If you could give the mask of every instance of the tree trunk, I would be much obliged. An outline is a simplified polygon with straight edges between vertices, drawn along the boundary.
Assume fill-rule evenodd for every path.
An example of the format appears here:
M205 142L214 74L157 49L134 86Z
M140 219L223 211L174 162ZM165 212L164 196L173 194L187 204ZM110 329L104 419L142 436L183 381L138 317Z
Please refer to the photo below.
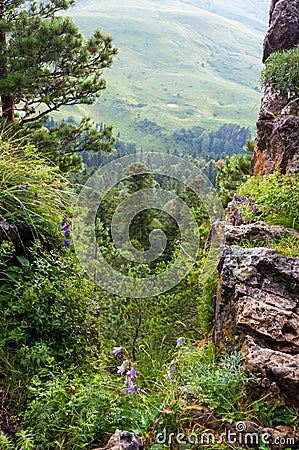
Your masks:
M13 100L10 96L2 94L1 96L2 116L5 119L9 121L14 121L14 104Z
M3 93L1 93L0 96L1 96L1 100L2 116L5 120L14 122L14 104L13 100L11 96ZM0 47L2 47L2 50L4 56L6 52L6 35L5 31L1 31L0 34ZM7 64L4 64L3 67L0 67L0 78L4 78L7 76L8 70ZM2 15L3 17L3 11L1 11L0 15L0 19Z

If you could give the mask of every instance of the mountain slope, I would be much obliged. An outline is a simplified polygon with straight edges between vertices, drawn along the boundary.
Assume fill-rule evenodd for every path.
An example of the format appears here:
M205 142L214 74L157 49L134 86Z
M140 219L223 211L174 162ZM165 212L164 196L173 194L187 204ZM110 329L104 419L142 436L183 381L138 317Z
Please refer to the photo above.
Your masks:
M261 66L262 41L266 22L265 14L269 1L253 1L245 2L240 0L224 2L219 0L208 1L200 0L127 0L124 4L119 0L81 0L71 12L72 16L87 36L97 26L113 36L115 44L120 50L113 68L104 74L108 81L108 90L96 104L89 111L94 120L109 123L114 123L116 132L120 132L123 139L141 142L143 148L159 143L159 133L166 134L183 127L201 126L211 128L216 128L227 122L239 123L253 128L257 115L260 97L258 76ZM154 134L146 119L157 123ZM88 110L82 107L80 113Z

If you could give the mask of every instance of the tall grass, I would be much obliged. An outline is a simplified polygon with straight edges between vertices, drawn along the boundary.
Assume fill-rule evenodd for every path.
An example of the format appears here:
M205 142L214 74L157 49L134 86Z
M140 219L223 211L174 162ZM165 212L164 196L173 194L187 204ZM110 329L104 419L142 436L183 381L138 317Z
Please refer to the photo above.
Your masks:
M70 191L67 187L66 181L53 164L38 154L36 149L30 145L22 146L21 142L17 140L5 140L5 135L0 136L0 221L5 221L14 225L22 224L29 227L35 237L45 240L58 234L61 230L60 224L61 220L61 212L66 211L68 202L70 199Z

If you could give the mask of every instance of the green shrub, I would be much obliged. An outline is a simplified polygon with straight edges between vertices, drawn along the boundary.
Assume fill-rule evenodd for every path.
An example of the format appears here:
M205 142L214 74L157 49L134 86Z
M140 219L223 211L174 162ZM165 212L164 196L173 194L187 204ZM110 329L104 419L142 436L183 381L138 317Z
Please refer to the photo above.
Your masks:
M273 52L269 57L266 62L265 68L261 73L261 82L264 88L268 83L272 86L286 93L291 86L299 87L299 44L297 46L289 50L281 50Z
M240 411L239 402L244 397L248 379L242 365L242 356L238 353L234 353L230 355L224 355L219 357L214 346L209 343L200 349L193 349L182 352L177 362L179 377L179 381L183 390L183 395L189 402L203 404L207 406L218 415L227 419L239 420L245 414Z
M65 373L61 376L57 376L45 382L37 378L33 381L31 388L35 397L34 401L28 406L24 419L24 427L34 435L35 449L46 450L62 449L67 450L77 450L85 448L91 448L92 443L99 445L107 442L108 433L114 433L113 397L112 392L105 385L107 381L104 374L99 374L92 377L78 378L72 378Z
M216 163L217 174L216 181L216 185L218 189L220 197L225 208L232 199L234 194L242 183L248 178L250 169L251 161L251 156L242 154L236 154L226 158L225 162L221 160Z
M258 204L260 213L257 217L247 208L244 209L246 219L255 221L258 220L263 220L268 223L291 228L299 229L299 174L289 174L283 175L277 172L264 176L257 176L251 177L237 190L241 195L245 195Z
M30 260L22 259L28 263L21 268L17 267L8 267L6 271L2 271L2 276L8 275L7 283L2 286L0 293L0 299L2 315L2 345L10 354L12 358L15 353L21 364L29 370L43 365L51 358L65 365L74 362L78 363L87 356L88 348L95 350L98 343L98 330L94 314L95 304L93 300L96 296L93 283L86 278L72 254L59 255L56 251L46 252L37 246L31 252ZM9 279L12 270L14 270L14 282Z

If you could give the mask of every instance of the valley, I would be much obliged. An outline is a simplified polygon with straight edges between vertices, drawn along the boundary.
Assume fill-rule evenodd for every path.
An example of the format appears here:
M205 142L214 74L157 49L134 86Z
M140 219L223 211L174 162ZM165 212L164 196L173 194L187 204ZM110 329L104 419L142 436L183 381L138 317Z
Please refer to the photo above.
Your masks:
M233 123L248 127L254 132L261 94L259 83L259 73L262 67L261 61L263 34L266 28L269 1L253 1L231 0L225 3L217 0L166 0L162 2L155 0L129 0L124 4L118 0L80 0L76 6L68 12L87 36L96 28L100 28L106 33L112 35L119 52L112 69L103 73L108 85L106 92L93 107L80 106L70 112L75 118L88 113L95 122L114 124L115 134L125 141L135 142L139 148L146 150L156 149L167 144L168 137L176 130L198 126L214 130L226 123ZM155 125L147 127L148 122Z

